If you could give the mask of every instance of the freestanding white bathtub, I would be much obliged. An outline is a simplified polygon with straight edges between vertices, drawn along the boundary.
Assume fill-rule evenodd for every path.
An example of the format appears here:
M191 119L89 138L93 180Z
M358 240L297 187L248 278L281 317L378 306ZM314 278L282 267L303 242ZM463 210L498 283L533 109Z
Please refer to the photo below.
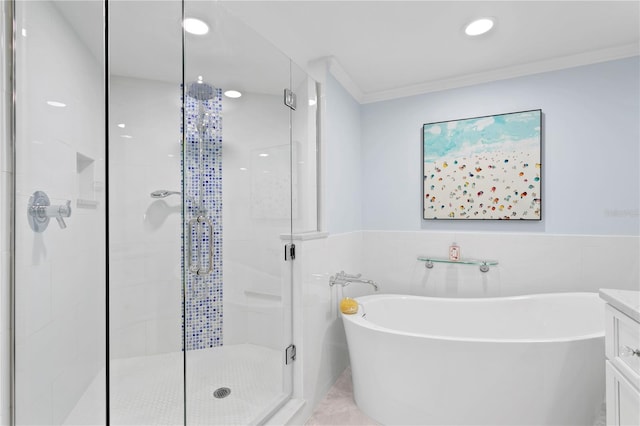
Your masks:
M604 399L604 304L596 293L562 293L512 297L476 299L457 299L394 295L376 295L357 298L361 306L356 315L343 315L352 369L355 400L359 408L373 419L385 425L411 424L424 425L592 425Z

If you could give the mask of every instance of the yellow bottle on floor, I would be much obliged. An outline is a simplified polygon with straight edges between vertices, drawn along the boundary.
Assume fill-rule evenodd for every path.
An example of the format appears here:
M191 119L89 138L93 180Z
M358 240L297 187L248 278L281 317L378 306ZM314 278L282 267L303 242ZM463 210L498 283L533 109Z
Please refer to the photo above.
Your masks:
M352 314L356 314L358 310L358 306L357 301L351 298L347 297L346 297L341 300L340 305L340 309L342 313L351 315Z

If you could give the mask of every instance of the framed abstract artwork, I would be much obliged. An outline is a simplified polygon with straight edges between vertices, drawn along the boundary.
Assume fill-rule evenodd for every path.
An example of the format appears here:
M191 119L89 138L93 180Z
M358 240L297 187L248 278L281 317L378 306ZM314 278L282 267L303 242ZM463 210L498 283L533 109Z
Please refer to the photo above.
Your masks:
M424 124L423 129L423 219L520 220L541 220L541 110L526 111Z

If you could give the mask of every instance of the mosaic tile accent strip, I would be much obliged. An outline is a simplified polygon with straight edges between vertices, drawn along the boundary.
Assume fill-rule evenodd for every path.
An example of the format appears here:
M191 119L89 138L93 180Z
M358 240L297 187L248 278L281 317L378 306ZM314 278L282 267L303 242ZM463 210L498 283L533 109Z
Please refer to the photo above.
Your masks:
M186 132L182 170L185 207L183 221L184 225L183 234L191 238L191 252L183 257L183 271L185 275L185 298L183 310L183 330L185 334L185 346L187 350L201 349L222 346L223 342L223 296L222 249L222 89L212 88L207 99L197 99L187 94L184 104ZM203 275L196 274L195 269L212 271ZM185 252L190 248L187 240L183 238ZM185 257L190 260L188 265L184 264ZM210 261L208 253L213 253Z

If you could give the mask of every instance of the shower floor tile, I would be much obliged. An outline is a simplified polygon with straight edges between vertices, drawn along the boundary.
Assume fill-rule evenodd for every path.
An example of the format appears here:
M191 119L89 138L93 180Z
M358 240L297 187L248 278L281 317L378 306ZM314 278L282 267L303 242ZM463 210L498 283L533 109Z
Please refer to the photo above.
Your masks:
M188 352L186 357L187 421L188 425L234 425L251 424L260 420L260 416L283 400L282 383L282 353L278 351L250 344L242 344L192 351ZM110 387L111 425L184 425L183 394L183 361L182 352L112 360ZM67 419L65 425L78 425L103 424L105 419L103 401L105 385L103 372L94 380ZM213 396L214 391L221 387L231 388L231 393L223 399L218 399Z

